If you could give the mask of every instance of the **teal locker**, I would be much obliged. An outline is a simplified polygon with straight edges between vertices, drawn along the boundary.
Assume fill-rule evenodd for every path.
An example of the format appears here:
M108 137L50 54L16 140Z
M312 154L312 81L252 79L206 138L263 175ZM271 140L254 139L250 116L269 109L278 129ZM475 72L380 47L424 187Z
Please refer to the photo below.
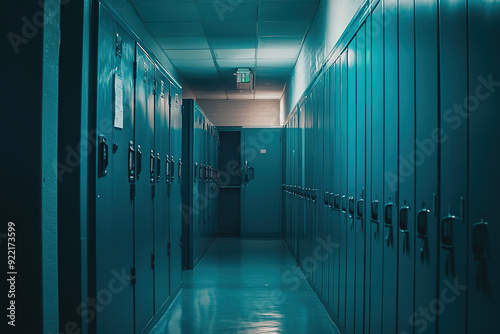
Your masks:
M399 236L398 273L398 317L397 321L399 333L413 333L414 329L413 322L408 319L414 311L414 271L416 230L415 219L415 166L411 163L415 150L415 58L414 35L415 26L414 15L414 2L404 3L400 2L399 21L399 105L400 112L399 119L399 145L400 159L398 171L399 185L399 209L398 232Z
M383 6L380 2L373 12L372 19L372 89L371 148L372 159L371 164L371 202L369 211L370 213L370 283L370 332L377 333L382 332L383 274L384 237L383 196L384 174L383 176L384 156L384 95L383 91L384 87L384 37L382 29L383 25Z
M354 213L355 219L354 223L355 237L355 300L354 333L364 333L364 327L365 275L365 227L366 223L365 214L365 201L366 145L366 85L366 27L364 24L358 32L356 48L356 110L356 142L355 146L356 154L356 183L354 196L355 200Z
M102 311L94 314L96 333L108 333L116 331L123 333L134 333L133 281L117 281L117 277L131 275L133 268L133 215L134 201L131 195L134 184L133 152L134 148L134 104L133 67L135 56L135 42L103 7L99 5L98 10L97 64L96 111L97 138L95 138L98 148L95 152L97 163L96 167L95 232L95 278L90 279L91 284L95 284L95 292L96 304ZM121 292L114 295L112 301L108 303L107 296L101 291L108 291L110 282L114 283L113 287Z
M136 45L135 113L136 171L134 213L134 262L136 270L136 279L134 300L135 304L135 332L141 332L151 320L154 314L154 288L152 259L154 252L153 246L154 234L154 216L155 174L155 141L154 126L155 122L154 89L154 64L140 45Z
M172 294L180 288L182 264L182 227L183 221L181 207L182 203L181 194L182 172L182 115L181 111L182 93L180 88L172 82L170 85L170 176L170 233L170 294Z
M383 187L384 200L383 221L384 249L383 254L383 306L382 333L395 333L396 329L397 299L397 275L398 253L398 175L398 119L399 115L398 92L398 10L398 0L385 0L384 5L384 100L384 162Z
M356 250L356 229L355 225L356 221L355 214L356 182L356 171L357 167L356 162L356 130L357 124L356 119L357 67L356 57L357 39L356 37L351 40L346 51L343 52L347 55L347 93L347 99L345 101L347 105L347 112L342 114L346 119L342 125L346 127L345 131L347 143L347 150L345 156L347 161L342 163L346 171L347 186L345 191L347 211L345 215L346 240L345 244L346 256L346 332L350 333L354 333L355 321L355 288Z
M457 289L461 295L467 292L467 327L468 333L492 333L497 331L497 317L500 311L500 244L498 240L500 229L498 218L498 186L500 182L500 160L498 156L498 143L500 143L500 134L498 130L500 97L498 90L500 86L500 65L498 61L500 46L497 41L500 24L500 3L496 1L485 1L469 0L468 5L469 49L469 74L468 98L461 103L468 105L468 114L464 113L464 109L459 109L459 114L463 122L462 126L467 126L463 117L469 117L469 154L468 158L469 170L468 236L468 271L467 288L459 283Z
M437 306L432 301L438 297L437 284L438 280L439 242L439 234L437 198L438 184L438 151L435 139L439 125L438 102L438 9L436 1L425 1L417 3L415 9L416 95L416 155L415 159L416 169L416 217L417 237L415 257L415 311L422 309ZM412 315L416 331L420 333L437 333L437 320L435 312L428 317L419 312Z
M170 294L169 288L170 282L170 256L168 246L170 241L169 236L169 223L170 213L168 191L168 182L166 174L167 162L169 151L169 114L169 95L170 83L166 76L160 68L156 65L154 90L155 94L155 154L156 164L155 169L156 175L155 180L154 211L154 254L152 259L154 267L154 294L155 314L159 312L161 308L167 300Z

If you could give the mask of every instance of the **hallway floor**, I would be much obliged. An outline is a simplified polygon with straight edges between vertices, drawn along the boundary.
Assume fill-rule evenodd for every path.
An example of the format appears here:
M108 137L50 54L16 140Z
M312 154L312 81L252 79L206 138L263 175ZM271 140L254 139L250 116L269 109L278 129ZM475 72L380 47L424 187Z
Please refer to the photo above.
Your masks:
M300 271L283 240L265 240L230 238L218 238L205 256L195 269L183 272L183 288L163 317L150 333L154 334L165 333L205 334L254 333L339 333L335 325L328 316L320 302Z

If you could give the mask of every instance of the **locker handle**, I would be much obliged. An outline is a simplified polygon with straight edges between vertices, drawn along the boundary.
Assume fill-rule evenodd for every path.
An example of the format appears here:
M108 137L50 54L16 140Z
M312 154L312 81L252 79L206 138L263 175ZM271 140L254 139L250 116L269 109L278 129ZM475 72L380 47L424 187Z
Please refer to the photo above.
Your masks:
M357 200L356 207L356 215L358 219L363 219L363 210L364 200L365 199L361 198Z
M354 205L355 201L354 196L353 198L352 196L348 198L348 206L349 214L352 218L354 215L355 210Z
M161 175L161 160L160 155L161 154L157 153L156 159L157 167L156 165L157 177L157 183L161 182L160 181Z
M384 225L387 227L391 227L393 222L392 219L393 214L392 213L392 209L394 205L395 204L391 202L387 202L384 208Z
M417 217L417 237L421 239L420 256L422 261L425 257L425 254L427 238L427 219L428 213L429 215L431 211L427 209L422 209L418 212Z
M174 174L175 170L175 160L173 156L171 156L171 160L170 169L171 167L170 173L171 181L173 182L175 178L175 172Z
M129 178L129 182L134 182L134 178L135 160L135 153L134 144L131 140L129 143L128 158L128 164Z
M197 177L198 163L196 161L194 169L194 175L193 179L195 183L197 179Z
M138 145L137 148L137 178L138 180L142 171L142 153L140 145Z
M182 162L180 158L178 161L178 176L179 180L182 180Z
M487 235L486 237L488 223L483 221L481 218L481 221L474 224L473 228L472 247L472 251L474 256L474 260L478 262L484 261L486 257L486 249Z
M347 199L345 195L344 194L341 198L342 206L342 213L347 213L347 209L346 204L347 206L346 199Z
M317 200L317 191L319 190L315 189L312 189L312 193L311 194L313 202L316 202Z
M403 233L403 241L402 248L403 254L407 252L409 252L408 233L408 211L410 210L410 206L405 205L400 208L400 213L399 228L401 233Z
M329 193L327 190L324 194L324 205L327 206L328 206L329 200Z
M106 169L108 165L109 161L109 147L107 143L106 138L104 135L99 135L99 150L98 165L99 177L107 176L106 175L107 173Z
M445 265L445 269L446 275L455 275L455 271L454 264L455 262L453 256L454 255L453 248L453 222L458 218L452 215L447 215L449 216L444 217L441 223L441 248L446 251L447 251Z
M334 193L333 195L333 193L329 193L328 200L328 206L329 208L333 208Z
M155 156L153 150L151 150L150 153L150 182L153 183L155 182Z
M198 176L200 182L202 178L202 174L203 168L201 162L199 165L199 169Z
M334 200L333 204L334 206L334 210L339 211L340 209L340 194L335 194L334 196Z
M169 179L170 173L170 162L169 155L166 155L165 173L166 175L166 183L169 183L170 181L170 177Z
M378 216L378 207L379 201L377 200L373 200L371 204L371 222L374 223L379 223Z

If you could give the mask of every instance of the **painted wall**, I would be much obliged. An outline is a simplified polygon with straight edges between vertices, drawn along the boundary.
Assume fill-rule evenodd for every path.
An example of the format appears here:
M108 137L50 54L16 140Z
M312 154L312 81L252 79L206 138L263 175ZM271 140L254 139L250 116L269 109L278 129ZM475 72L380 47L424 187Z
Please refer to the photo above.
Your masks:
M197 100L197 102L204 111L209 119L218 127L223 126L261 127L259 128L276 127L280 126L279 108L280 100Z
M305 40L293 71L286 85L281 101L280 116L281 124L283 124L287 116L293 109L307 87L332 51L348 25L361 6L369 0L322 0L319 5L315 16Z

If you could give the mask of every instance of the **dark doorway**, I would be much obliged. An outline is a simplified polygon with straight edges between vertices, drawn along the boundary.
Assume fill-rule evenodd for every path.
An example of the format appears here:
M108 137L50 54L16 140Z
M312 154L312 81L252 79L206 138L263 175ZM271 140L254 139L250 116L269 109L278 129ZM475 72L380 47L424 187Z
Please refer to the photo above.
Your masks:
M241 138L241 131L220 131L219 167L220 171L220 190L218 207L219 215L219 219L218 223L220 236L240 236L240 212L241 180L240 176L241 166L240 148Z

